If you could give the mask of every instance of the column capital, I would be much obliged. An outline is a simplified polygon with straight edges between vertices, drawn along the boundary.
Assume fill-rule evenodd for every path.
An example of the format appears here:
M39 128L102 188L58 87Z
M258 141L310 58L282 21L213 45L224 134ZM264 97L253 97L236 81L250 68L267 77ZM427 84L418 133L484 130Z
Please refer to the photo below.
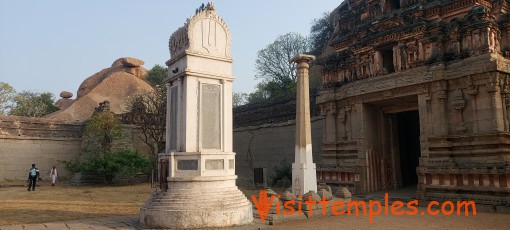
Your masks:
M311 61L315 60L315 56L313 55L301 54L299 54L297 55L290 60L290 62L294 62L298 63L305 62L309 63Z

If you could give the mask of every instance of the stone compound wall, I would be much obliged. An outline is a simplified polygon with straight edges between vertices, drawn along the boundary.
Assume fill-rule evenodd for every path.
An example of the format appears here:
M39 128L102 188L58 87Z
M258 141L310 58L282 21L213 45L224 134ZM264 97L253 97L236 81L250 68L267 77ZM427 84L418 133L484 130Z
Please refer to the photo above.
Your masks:
M80 149L82 124L77 123L58 121L54 121L42 118L34 118L11 116L0 116L0 181L11 180L23 180L27 178L27 172L33 162L35 163L41 172L41 177L46 179L50 170L53 165L57 165L59 172L61 176L65 176L65 170L58 166L58 160L70 160L74 159L78 156Z
M294 163L295 139L295 120L289 120L291 121L274 124L268 124L257 126L253 126L238 128L234 129L234 133L233 148L236 153L236 173L239 178L240 185L253 183L253 172L250 166L250 153L253 164L253 168L266 168L268 182L272 181L271 179L274 175L274 167L279 165L284 159L290 163ZM318 164L320 158L321 147L323 132L323 119L318 117L314 117L311 122L312 130L312 141L313 161Z
M271 101L246 105L234 108L234 118L233 150L236 154L236 173L238 176L238 184L243 185L252 185L254 177L252 168L266 168L268 182L271 183L274 172L274 167L279 165L285 159L290 163L294 163L295 139L295 95ZM319 114L319 107L315 105L315 93L310 93L312 140L313 159L315 163L319 164L322 141L323 131L323 118ZM251 157L252 167L250 165L250 159Z
M12 116L0 116L0 181L13 180L22 180L26 179L28 170L34 162L40 171L42 179L47 179L49 171L53 165L56 165L59 173L59 177L68 177L67 172L58 161L64 161L75 160L79 156L82 146L82 131L83 123L62 121L55 120L44 118L36 118ZM129 148L136 149L145 154L150 153L150 149L140 138L141 134L141 130L134 126L129 125L125 125L124 128L125 135L121 139L117 140L112 144L114 149Z
M287 96L268 101L253 103L233 108L233 124L235 129L240 127L259 126L269 124L277 124L291 120L294 120L296 116L296 99L295 95L289 95ZM317 91L310 91L310 110L311 117L318 116L320 112L320 107L316 103L316 97Z
M60 121L43 118L34 118L10 116L0 116L0 181L11 180L26 180L26 172L32 163L37 164L43 178L47 178L46 174L54 164L58 166L60 176L67 176L65 170L58 164L58 160L73 160L78 157L82 144L82 123ZM253 172L247 160L250 152L254 168L266 168L268 181L274 174L273 168L285 159L291 164L294 160L295 128L295 100L293 96L267 102L251 104L234 108L234 125L233 148L236 153L236 171L241 182L252 183L253 179ZM319 107L315 105L315 93L311 93L312 138L314 161L319 164L323 131L323 118L319 114ZM136 149L143 153L150 153L149 148L140 140L141 131L133 126L125 126L126 136L115 143L113 147L126 146Z

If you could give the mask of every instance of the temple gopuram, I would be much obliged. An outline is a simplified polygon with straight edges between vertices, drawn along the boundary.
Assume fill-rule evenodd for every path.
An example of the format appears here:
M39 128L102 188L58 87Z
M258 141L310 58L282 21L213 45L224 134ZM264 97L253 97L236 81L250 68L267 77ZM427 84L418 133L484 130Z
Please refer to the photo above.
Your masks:
M346 0L330 14L337 23L327 48L317 61L322 67L323 89L316 99L325 118L322 161L317 167L318 182L349 188L353 193L360 194L405 188L416 189L416 196L420 201L443 200L473 200L480 206L495 210L510 211L510 0Z

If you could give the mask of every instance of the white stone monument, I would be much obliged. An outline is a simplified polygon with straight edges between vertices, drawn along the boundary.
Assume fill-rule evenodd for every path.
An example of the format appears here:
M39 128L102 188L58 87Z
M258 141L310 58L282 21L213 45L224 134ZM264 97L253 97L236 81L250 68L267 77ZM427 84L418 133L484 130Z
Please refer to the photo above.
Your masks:
M297 62L297 85L296 108L296 133L295 156L295 161L292 165L292 192L297 195L302 195L310 191L317 192L316 166L313 162L312 153L311 130L310 115L309 92L309 62L315 59L315 56L301 54L291 59L291 62Z
M166 62L169 70L169 77L167 81L167 112L166 153L159 154L160 187L141 207L140 224L147 228L185 229L215 227L225 227L252 223L252 205L236 185L235 164L235 154L232 149L232 83L234 79L232 75L231 39L230 32L225 23L218 15L213 4L209 3L204 7L198 9L195 15L188 19L184 26L173 33L169 43L171 59Z

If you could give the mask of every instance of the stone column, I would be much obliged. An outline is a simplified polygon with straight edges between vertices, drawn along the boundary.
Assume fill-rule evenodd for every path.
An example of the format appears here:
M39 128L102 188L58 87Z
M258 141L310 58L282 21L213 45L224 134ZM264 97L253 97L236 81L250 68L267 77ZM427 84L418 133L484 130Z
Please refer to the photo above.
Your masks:
M292 166L292 191L297 195L306 193L312 190L317 192L316 167L315 163L313 163L312 154L311 129L310 116L309 91L309 62L315 59L315 56L300 54L290 60L297 63L297 85L296 108L296 133L295 156L295 161Z
M487 83L487 92L488 92L490 96L492 115L491 119L492 121L492 127L491 127L493 131L502 131L501 127L503 126L502 121L503 123L502 112L502 107L500 91L500 79L498 75L494 76L496 77L490 77Z
M472 131L473 133L477 133L479 132L478 121L477 112L478 110L477 101L478 87L474 85L473 86L471 82L471 87L470 85L467 91L467 93L469 96L470 94L472 106L471 104L472 110L472 121L473 119Z

